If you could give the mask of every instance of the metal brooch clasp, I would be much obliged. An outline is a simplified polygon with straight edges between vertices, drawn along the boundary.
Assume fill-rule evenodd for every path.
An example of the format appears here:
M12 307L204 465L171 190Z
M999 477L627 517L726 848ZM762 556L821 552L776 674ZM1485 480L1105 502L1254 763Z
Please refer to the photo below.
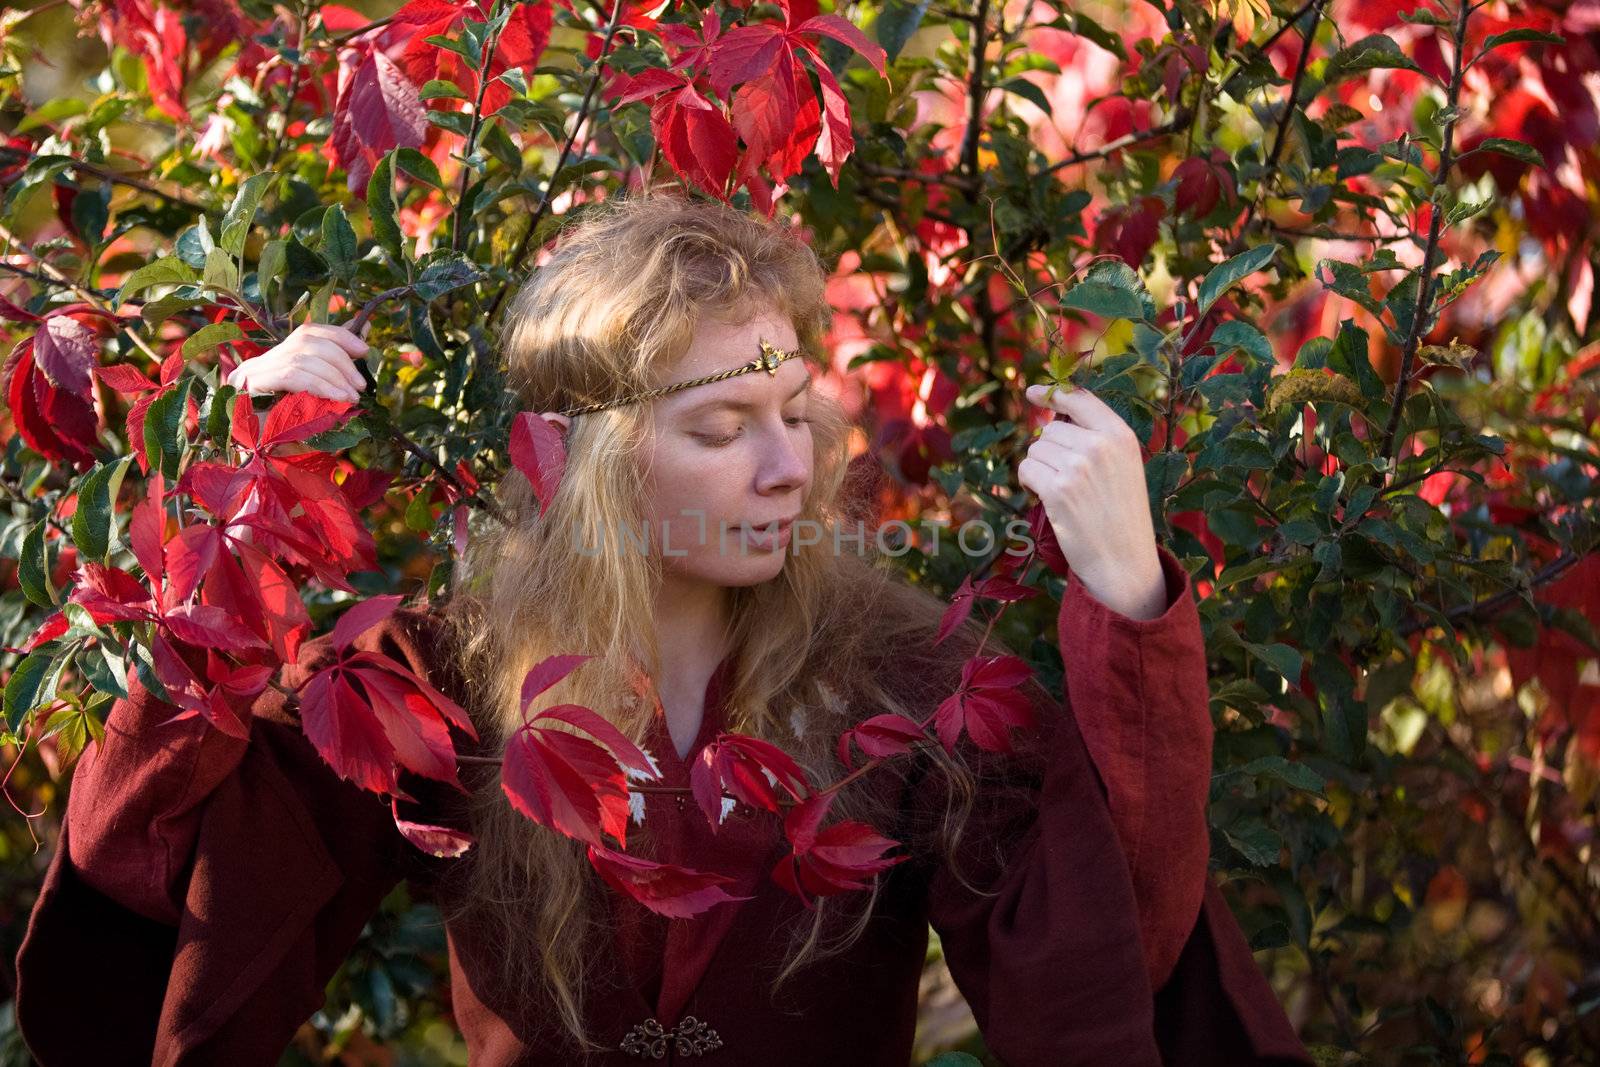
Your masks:
M640 1059L665 1059L668 1039L673 1041L677 1055L685 1058L702 1055L721 1048L723 1043L715 1030L693 1016L685 1016L674 1028L666 1029L653 1017L633 1026L624 1037L619 1050Z

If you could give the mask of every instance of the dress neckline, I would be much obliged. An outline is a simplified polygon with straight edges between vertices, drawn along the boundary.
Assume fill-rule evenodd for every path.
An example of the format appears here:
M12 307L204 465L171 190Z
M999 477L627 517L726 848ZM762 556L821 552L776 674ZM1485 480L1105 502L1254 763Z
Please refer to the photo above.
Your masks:
M673 741L666 722L664 706L658 697L655 703L652 727L654 742L651 754L663 768L669 766L684 772L697 759L701 751L723 728L725 699L737 658L737 653L729 653L717 666L708 680L703 700L703 711L699 727L686 755L680 756Z

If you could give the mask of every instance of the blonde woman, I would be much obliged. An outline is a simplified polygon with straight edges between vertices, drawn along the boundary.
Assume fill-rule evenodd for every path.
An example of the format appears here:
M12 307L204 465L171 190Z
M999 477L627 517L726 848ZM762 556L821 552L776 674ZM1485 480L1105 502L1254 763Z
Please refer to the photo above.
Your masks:
M385 894L403 878L447 919L453 1011L477 1067L665 1060L765 1067L908 1064L930 922L991 1050L1006 1065L1309 1063L1206 869L1211 730L1204 650L1187 574L1152 534L1137 438L1114 412L1085 390L1031 401L1058 411L1015 473L1038 496L1072 570L1058 616L1065 691L1024 688L1041 725L1010 754L926 745L843 788L832 815L860 820L902 843L910 857L876 876L871 890L823 897L811 909L768 876L787 850L779 818L736 804L715 827L682 792L647 791L628 852L727 876L732 897L690 918L665 918L597 878L580 843L535 824L508 805L494 760L523 720L519 687L531 666L559 652L593 656L540 700L593 707L654 756L664 786L685 786L694 757L723 731L756 736L784 748L820 785L842 776L834 745L843 730L884 711L922 718L959 687L978 627L934 643L945 603L825 533L854 525L845 484L849 420L812 378L830 316L818 257L780 224L715 203L660 196L613 201L572 229L515 298L500 342L521 410L538 412L564 440L566 471L542 510L521 476L502 480L498 503L511 522L474 542L446 604L401 611L357 641L405 663L468 708L480 740L462 771L464 794L407 777L407 818L473 833L477 844L461 857L432 859L400 836L387 801L338 778L307 741L290 702L271 688L255 702L248 744L191 720L162 726L173 710L137 687L77 768L59 846L19 958L18 1024L40 1063L273 1064ZM305 327L233 373L236 386L350 399L364 342L339 327ZM326 637L308 643L282 681L291 690L333 653Z

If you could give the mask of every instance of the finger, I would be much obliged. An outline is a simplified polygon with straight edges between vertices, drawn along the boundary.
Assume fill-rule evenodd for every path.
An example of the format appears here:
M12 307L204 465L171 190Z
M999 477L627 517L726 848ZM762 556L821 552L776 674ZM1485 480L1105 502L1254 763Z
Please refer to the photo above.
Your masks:
M352 356L359 356L365 354L369 348L366 342L345 327L328 324L309 323L304 325L306 332L314 336L330 339Z
M1044 440L1054 441L1058 444L1086 451L1092 451L1100 446L1105 437L1103 433L1066 420L1054 420L1041 427L1035 441Z
M352 387L359 393L365 386L365 382L355 365L353 357L343 350L330 350L328 346L322 345L317 350L317 355L321 357L324 363L333 373Z
M298 365L286 375L285 391L306 391L327 399L354 402L359 401L359 393L348 386L325 365L307 363Z
M1043 385L1031 385L1026 391L1027 400L1037 405L1066 415L1078 424L1100 430L1115 430L1126 425L1125 420L1093 393L1081 386L1065 391L1058 389L1046 400L1047 387Z
M1017 466L1018 483L1042 500L1048 496L1053 496L1061 489L1064 476L1061 471L1030 455L1022 460Z
M1029 446L1027 457L1063 474L1070 474L1089 462L1088 457L1084 452L1046 439L1039 439Z

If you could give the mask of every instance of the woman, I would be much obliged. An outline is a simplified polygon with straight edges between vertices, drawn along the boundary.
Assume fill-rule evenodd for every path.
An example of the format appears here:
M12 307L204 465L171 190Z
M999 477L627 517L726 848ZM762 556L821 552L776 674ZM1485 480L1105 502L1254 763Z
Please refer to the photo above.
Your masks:
M1066 681L1059 701L1033 681L1026 690L1041 726L1005 758L962 741L953 757L936 745L884 765L842 791L833 815L861 819L904 844L911 858L878 876L872 891L822 898L812 911L768 877L786 849L778 819L738 805L714 828L682 794L647 792L628 852L727 875L735 898L691 918L667 920L594 878L580 844L536 825L509 806L492 762L467 764L462 795L407 777L406 818L473 832L478 843L460 859L427 858L398 834L387 803L336 778L300 731L292 703L271 688L257 701L248 745L192 720L158 727L173 711L137 687L76 771L61 841L19 958L18 1023L40 1062L270 1063L322 998L323 987L384 895L403 878L447 918L454 1012L477 1066L691 1060L730 1064L907 1064L929 922L995 1054L1009 1065L1308 1062L1206 870L1210 726L1203 646L1186 572L1152 536L1137 438L1106 405L1084 391L1046 398L1029 398L1064 414L1034 442L1016 474L1039 497L1072 569L1057 620ZM411 665L470 708L483 756L497 756L523 718L518 695L527 668L554 653L593 655L545 698L599 709L655 756L665 786L686 786L690 762L722 730L776 742L823 784L840 776L834 741L855 722L891 710L922 718L957 688L980 631L973 623L935 645L944 603L863 559L854 543L796 534L854 527L845 489L848 419L809 378L829 320L822 269L811 249L775 224L721 205L655 197L614 202L574 229L516 298L502 342L521 409L538 412L563 436L567 463L556 493L540 503L520 476L499 487L509 524L475 541L446 606L401 612L357 641ZM239 387L353 398L362 343L346 330L308 326L234 373ZM89 1012L77 961L101 958L120 989L91 1010L115 1036L63 1025L62 1005ZM282 681L291 691L333 653L326 637L309 643Z

